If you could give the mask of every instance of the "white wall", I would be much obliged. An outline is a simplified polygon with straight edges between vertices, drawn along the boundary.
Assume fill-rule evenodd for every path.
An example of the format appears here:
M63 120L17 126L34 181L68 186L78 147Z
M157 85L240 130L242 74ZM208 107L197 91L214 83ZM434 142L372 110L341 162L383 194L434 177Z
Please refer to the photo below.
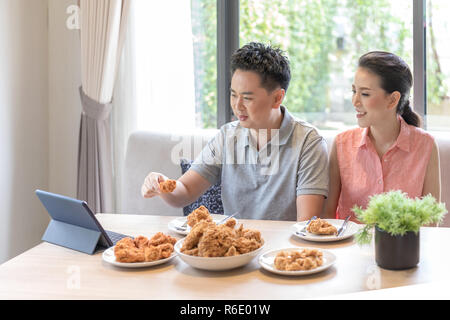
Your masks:
M48 223L48 217L34 193L35 188L48 188L49 167L48 96L48 43L47 20L47 0L0 0L0 206L0 263L24 251L38 243Z
M80 40L78 30L69 30L66 26L66 21L70 15L65 12L69 6L76 4L77 0L48 0L49 14L48 44L49 48L49 191L62 194L71 197L76 197L77 173L78 140L81 111L81 105L78 90L81 83Z
M65 11L71 4L76 4L77 0L0 0L0 202L2 206L0 210L0 263L5 261L38 244L49 221L48 215L34 194L34 189L41 189L76 197L76 182L79 122L81 107L78 91L81 79L79 37L77 30L69 30L66 26L66 21L69 16Z

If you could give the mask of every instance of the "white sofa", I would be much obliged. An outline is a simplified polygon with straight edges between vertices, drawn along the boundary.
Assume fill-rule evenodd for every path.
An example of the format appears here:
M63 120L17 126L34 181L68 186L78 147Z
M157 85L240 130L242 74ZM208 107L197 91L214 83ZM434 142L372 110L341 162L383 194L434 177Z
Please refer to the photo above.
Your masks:
M173 208L166 204L159 198L143 199L140 191L143 180L150 171L160 172L171 178L175 179L181 176L180 157L192 159L200 152L202 148L215 134L217 130L198 130L200 131L178 133L174 134L144 131L135 132L130 135L127 147L121 194L121 213L136 214L183 215L182 208ZM447 209L450 209L450 134L437 132L433 133L439 146L441 170L442 190L442 196L441 201L447 204ZM326 138L329 148L337 132L333 131L322 131L320 132ZM448 214L441 226L450 227L450 214Z

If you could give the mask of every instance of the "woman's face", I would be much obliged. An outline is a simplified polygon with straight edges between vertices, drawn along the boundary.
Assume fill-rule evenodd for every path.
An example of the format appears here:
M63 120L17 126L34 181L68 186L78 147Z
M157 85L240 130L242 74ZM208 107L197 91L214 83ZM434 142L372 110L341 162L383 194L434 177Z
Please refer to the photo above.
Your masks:
M265 88L261 87L261 80L260 75L252 71L244 71L237 68L232 77L230 95L230 103L235 116L239 120L241 125L246 128L258 129L269 128L272 109L277 105L277 96L278 91L283 89L277 89L272 92L268 92Z
M359 126L364 128L367 127L380 124L386 121L386 119L395 115L396 109L395 97L393 96L395 92L391 94L387 93L381 86L381 80L379 76L371 72L367 69L359 67L355 73L354 82L352 85L352 90L353 94L352 99L352 103L354 106L357 113L356 115Z

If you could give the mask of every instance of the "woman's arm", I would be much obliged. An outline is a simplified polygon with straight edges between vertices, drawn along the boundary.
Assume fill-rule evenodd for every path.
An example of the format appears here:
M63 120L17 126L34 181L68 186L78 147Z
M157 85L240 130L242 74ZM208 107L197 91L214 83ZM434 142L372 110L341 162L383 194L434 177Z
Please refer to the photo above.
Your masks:
M322 215L323 218L334 219L336 218L336 211L341 190L341 183L340 174L337 156L336 141L334 139L332 146L329 159L329 188L328 197L325 201L324 209Z
M439 154L438 147L435 141L434 142L429 162L427 168L425 176L424 185L422 195L423 196L430 194L439 202L441 201L441 182L440 171Z

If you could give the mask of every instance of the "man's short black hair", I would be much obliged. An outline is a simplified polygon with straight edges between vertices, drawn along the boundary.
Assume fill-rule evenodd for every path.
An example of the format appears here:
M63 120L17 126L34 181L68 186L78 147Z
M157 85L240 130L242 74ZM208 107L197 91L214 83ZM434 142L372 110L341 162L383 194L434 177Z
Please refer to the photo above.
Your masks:
M238 69L245 71L253 71L259 74L261 78L261 86L270 92L277 88L279 86L287 91L291 77L290 70L289 61L282 50L261 43L251 42L238 49L231 57L231 75Z

